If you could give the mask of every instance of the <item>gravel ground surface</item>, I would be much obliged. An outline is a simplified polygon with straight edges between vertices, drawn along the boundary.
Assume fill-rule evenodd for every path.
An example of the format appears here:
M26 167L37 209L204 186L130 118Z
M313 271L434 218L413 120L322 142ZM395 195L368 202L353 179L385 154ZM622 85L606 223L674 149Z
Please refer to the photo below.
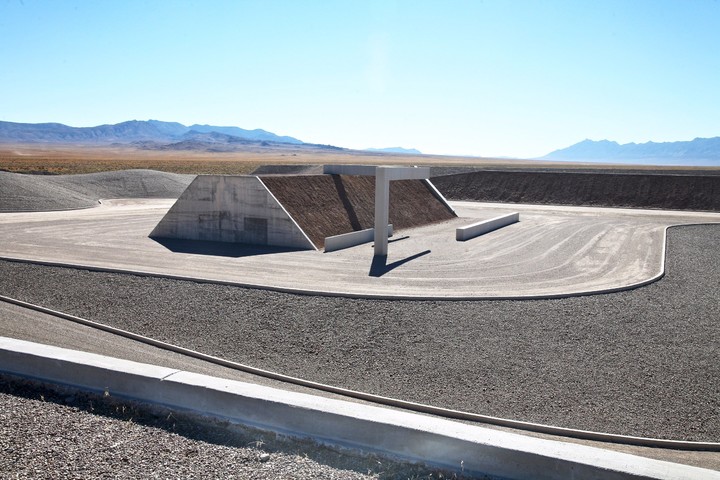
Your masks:
M65 479L78 478L174 478L309 479L362 479L455 478L452 473L399 463L383 458L353 454L346 450L338 451L304 441L295 441L262 432L169 411L161 408L29 382L12 377L0 376L0 475L4 478ZM460 474L456 478L469 478Z
M477 301L473 302L377 301L293 295L274 292L7 262L0 262L0 293L77 315L232 360L320 382L403 399L489 415L568 427L631 435L703 441L720 441L720 335L718 289L720 282L720 225L671 228L668 240L667 275L657 283L639 289L615 294L540 301Z
M0 171L0 211L10 212L15 211L39 211L73 209L97 206L99 199L124 198L177 198L195 177L194 175L185 175L147 170L127 170L77 175L26 175Z

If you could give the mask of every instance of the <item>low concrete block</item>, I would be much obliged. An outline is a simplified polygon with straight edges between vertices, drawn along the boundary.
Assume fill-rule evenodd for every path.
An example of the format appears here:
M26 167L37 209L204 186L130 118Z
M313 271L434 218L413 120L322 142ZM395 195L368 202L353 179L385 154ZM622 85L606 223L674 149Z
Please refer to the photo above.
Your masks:
M325 238L324 242L325 248L324 250L326 253L347 248L365 243L371 242L374 238L374 228L366 229L333 236ZM393 224L388 224L388 237L393 236Z
M489 232L503 227L519 221L519 212L515 212L510 214L505 215L486 220L469 225L456 228L456 241L465 241Z

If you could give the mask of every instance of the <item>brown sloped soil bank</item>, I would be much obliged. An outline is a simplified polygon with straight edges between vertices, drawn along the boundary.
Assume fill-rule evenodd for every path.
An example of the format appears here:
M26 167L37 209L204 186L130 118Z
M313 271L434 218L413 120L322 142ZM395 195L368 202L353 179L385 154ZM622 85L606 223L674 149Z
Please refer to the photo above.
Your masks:
M318 248L322 248L326 237L374 227L375 177L352 175L297 175L285 176L261 176L263 182ZM422 180L401 180L390 182L390 206L389 221L397 229L411 228L452 219L456 216L444 204L439 201Z
M465 200L493 202L614 207L710 211L720 211L720 175L687 175L620 173L594 173L515 171L477 171L433 177L432 182L449 200Z

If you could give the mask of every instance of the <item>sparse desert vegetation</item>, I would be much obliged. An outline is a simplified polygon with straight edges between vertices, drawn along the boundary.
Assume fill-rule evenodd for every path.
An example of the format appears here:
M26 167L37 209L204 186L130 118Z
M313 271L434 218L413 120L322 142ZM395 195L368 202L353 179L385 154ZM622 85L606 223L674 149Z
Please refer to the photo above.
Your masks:
M419 163L424 158L416 156L351 153L344 151L328 151L304 148L293 149L253 148L237 152L172 151L145 150L128 146L86 146L2 145L0 149L0 169L17 173L56 174L73 174L132 169L149 169L175 173L200 174L248 174L261 165L270 164L370 163L405 164L429 163L434 157ZM462 159L466 164L469 159Z

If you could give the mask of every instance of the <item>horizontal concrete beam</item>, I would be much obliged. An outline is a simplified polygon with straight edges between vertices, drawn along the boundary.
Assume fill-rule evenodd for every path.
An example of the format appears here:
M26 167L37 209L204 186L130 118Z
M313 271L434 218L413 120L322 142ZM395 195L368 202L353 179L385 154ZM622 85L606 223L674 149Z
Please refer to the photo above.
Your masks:
M323 174L350 175L354 175L375 176L375 172L376 166L370 165L323 165Z
M488 475L511 479L539 478L546 479L585 478L608 479L720 479L718 472L578 445L529 437L402 411L319 397L181 371L7 338L0 336L0 371L132 399L229 420L258 428L395 457L464 472L471 475Z
M324 242L324 250L326 253L343 249L373 241L374 237L374 228L364 229L365 230L356 231L329 237L325 237ZM387 236L391 237L393 234L393 225L389 223Z
M382 169L386 170L386 179L390 181L396 180L417 179L427 179L431 176L429 167L413 167L391 166L355 165L324 165L323 170L323 174L353 175L376 176L377 169Z
M428 179L430 176L430 167L409 167L387 166L378 166L377 169L381 169L385 171L385 179L389 181L417 179Z
M482 221L465 226L456 228L456 241L465 241L519 221L519 212L516 212Z

